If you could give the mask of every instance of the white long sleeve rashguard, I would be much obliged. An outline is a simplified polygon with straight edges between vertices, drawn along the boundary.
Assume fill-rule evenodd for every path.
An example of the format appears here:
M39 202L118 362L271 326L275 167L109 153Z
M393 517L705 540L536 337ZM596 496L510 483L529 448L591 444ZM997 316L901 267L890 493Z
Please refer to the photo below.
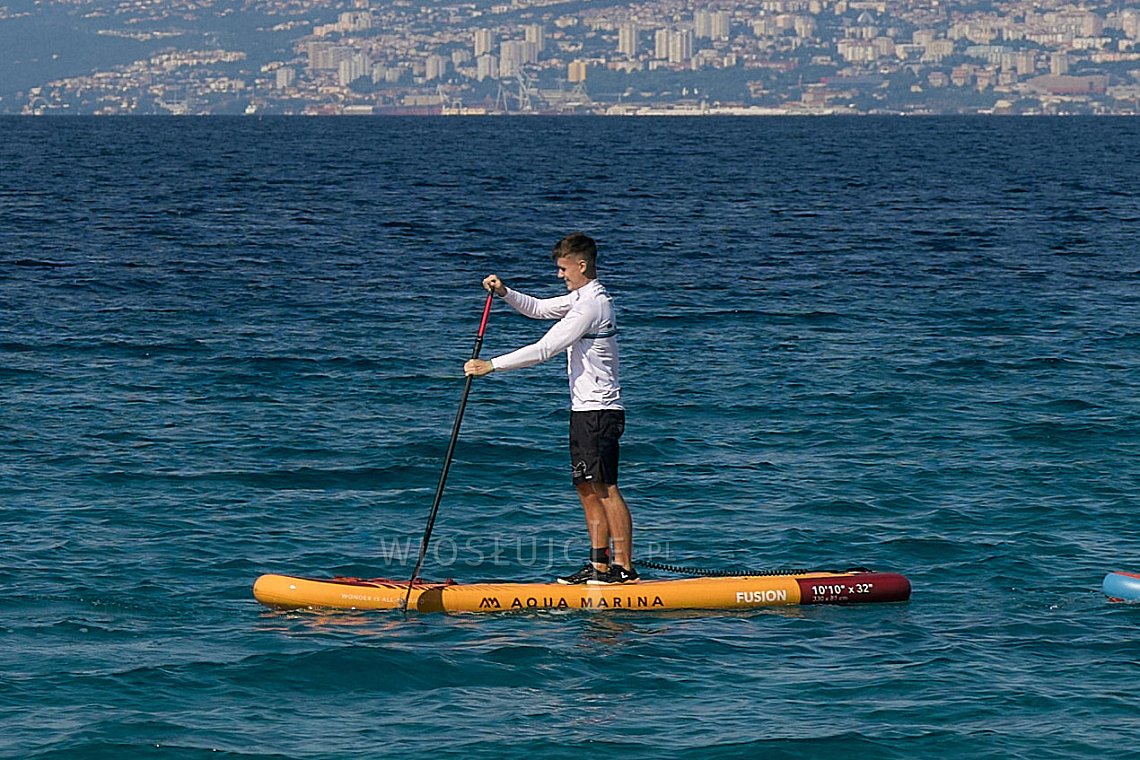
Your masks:
M586 411L608 409L623 409L620 391L617 327L612 298L598 280L592 280L585 285L563 296L546 299L539 299L508 288L504 300L518 312L530 318L558 320L539 341L509 353L495 357L491 361L495 370L508 370L528 367L548 360L561 351L566 351L572 411Z

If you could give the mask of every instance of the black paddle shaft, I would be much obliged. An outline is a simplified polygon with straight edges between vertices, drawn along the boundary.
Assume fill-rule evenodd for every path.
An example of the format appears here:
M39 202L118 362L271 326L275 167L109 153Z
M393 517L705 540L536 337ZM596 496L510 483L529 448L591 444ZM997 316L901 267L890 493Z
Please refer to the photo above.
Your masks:
M402 607L406 611L413 585L422 567L438 512L451 463L457 442L464 413L474 376L467 374L461 399L454 422L449 444L447 448L440 477L415 566L408 582L407 592ZM494 295L493 287L488 294L471 357L473 359L478 358L481 349Z

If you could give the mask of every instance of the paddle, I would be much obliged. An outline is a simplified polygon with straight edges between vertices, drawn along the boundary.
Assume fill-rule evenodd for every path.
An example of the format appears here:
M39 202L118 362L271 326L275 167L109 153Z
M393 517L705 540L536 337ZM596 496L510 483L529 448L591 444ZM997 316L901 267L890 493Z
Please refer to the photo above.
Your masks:
M439 481L416 563L408 584L407 592L401 608L406 612L413 585L421 569L426 553L441 501L444 488L460 429L461 423L474 376L467 375L464 388L452 431ZM471 357L473 359L478 358L490 312L494 295L494 289L490 289L487 297Z

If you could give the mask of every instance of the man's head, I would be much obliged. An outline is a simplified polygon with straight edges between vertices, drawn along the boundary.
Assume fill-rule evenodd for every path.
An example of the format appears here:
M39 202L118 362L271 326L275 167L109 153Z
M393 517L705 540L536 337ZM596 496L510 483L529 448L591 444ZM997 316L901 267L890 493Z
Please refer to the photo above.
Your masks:
M597 246L592 238L580 232L575 232L566 236L553 247L552 257L558 269L558 276L566 281L568 291L574 291L596 278L596 268Z

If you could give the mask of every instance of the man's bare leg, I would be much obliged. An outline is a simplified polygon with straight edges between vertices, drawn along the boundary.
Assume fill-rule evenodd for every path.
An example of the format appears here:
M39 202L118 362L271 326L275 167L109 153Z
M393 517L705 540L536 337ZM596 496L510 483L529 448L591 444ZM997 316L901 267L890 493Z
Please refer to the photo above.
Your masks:
M613 562L627 569L632 568L632 519L627 505L618 487L613 485L596 482L579 483L576 487L584 508L592 548L608 547L611 539L613 543ZM605 570L609 566L601 566L598 570Z
M604 548L608 549L610 541L607 513L603 500L592 482L583 482L575 485L584 510L591 546L591 548ZM598 570L604 571L608 569L608 564L604 563L592 562Z

